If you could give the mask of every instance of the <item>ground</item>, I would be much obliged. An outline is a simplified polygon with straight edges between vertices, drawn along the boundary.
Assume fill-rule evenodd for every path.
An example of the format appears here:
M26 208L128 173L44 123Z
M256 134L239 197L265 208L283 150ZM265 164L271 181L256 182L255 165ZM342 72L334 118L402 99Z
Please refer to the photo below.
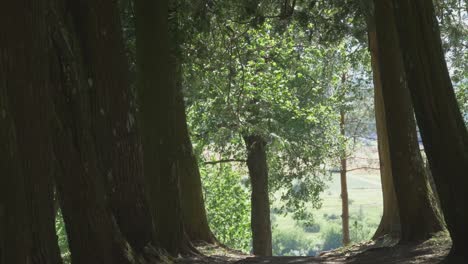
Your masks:
M382 241L362 243L350 246L346 248L341 248L331 251L322 253L319 257L273 257L263 258L246 255L239 252L214 246L201 246L199 250L209 257L196 257L185 259L179 259L176 263L185 264L219 264L223 263L236 264L279 264L332 263L367 264L391 264L395 263L420 264L434 264L439 263L448 253L451 244L446 233L442 233L427 241L419 243L400 245L394 245L387 241Z

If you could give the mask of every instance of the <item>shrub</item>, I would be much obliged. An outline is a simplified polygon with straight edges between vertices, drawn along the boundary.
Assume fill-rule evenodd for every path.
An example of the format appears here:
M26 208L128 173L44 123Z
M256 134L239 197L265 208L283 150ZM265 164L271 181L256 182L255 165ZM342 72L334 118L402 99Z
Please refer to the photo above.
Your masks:
M206 166L201 168L202 180L208 221L211 229L220 242L231 248L237 249L246 252L250 252L251 248L250 211L250 201L249 190L242 185L240 172L231 168L231 165L223 164L219 166Z
M357 243L363 241L369 240L371 237L371 227L370 227L366 224L365 219L355 218L354 220L352 217L351 221L350 232L350 238L352 242Z
M302 228L305 232L312 233L316 233L320 232L321 228L320 224L319 223L315 223L312 219L312 221L310 221L301 220L296 222L296 225Z
M339 230L339 229L333 226L326 231L326 232L322 234L322 237L324 241L322 246L322 250L325 251L341 247L342 245L342 234Z
M306 237L304 233L299 230L295 229L291 230L282 230L275 229L273 232L273 254L280 256L304 256L302 255L314 256L318 250L317 245L314 245L314 241Z
M341 218L336 214L329 214L331 215L324 214L324 217L328 220L337 220Z

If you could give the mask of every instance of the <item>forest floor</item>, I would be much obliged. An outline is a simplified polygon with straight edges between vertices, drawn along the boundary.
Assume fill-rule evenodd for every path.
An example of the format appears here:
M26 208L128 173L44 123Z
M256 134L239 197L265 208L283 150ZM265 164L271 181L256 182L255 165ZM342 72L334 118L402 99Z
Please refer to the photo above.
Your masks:
M387 241L361 243L347 247L321 253L320 256L314 257L254 257L240 252L214 246L203 246L198 248L207 257L198 257L182 259L178 260L177 263L189 264L219 264L223 263L236 264L279 264L334 263L367 264L389 264L394 263L423 264L434 264L438 263L448 254L451 244L450 239L445 235L439 235L431 239L420 243L393 245Z

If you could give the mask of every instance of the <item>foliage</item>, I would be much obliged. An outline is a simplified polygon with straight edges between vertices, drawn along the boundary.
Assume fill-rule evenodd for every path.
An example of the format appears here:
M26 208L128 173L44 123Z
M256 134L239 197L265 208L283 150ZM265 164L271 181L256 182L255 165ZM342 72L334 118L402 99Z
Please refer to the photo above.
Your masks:
M71 262L71 256L69 248L67 235L63 218L61 211L59 210L57 213L55 222L55 226L58 239L58 243L64 264L70 264Z
M468 123L468 54L467 50L468 44L468 38L466 37L468 34L468 4L466 1L450 0L436 0L434 3L437 17L439 21L442 43L451 78L462 114L467 125Z
M321 228L320 224L315 222L313 218L308 218L310 219L300 219L296 221L296 225L302 228L304 232L312 233L316 233L320 232Z
M251 244L250 217L250 201L249 190L242 185L241 180L242 175L229 164L220 164L216 166L207 165L201 167L201 171L206 210L210 227L216 237L226 246L246 252L250 252Z
M225 159L243 159L245 155L245 147L241 136L256 134L260 135L268 141L268 162L270 169L270 188L272 192L279 190L284 191L281 198L286 202L281 210L286 213L285 208L294 208L294 215L299 218L306 217L303 207L304 202L310 202L316 207L320 206L319 196L327 179L326 160L332 158L338 147L335 105L340 103L340 99L331 89L339 80L339 76L333 73L333 67L338 61L337 57L343 55L335 49L308 42L307 37L301 29L293 24L281 32L276 32L271 21L265 20L263 24L253 28L230 21L224 21L222 25L212 26L210 33L201 33L185 46L184 83L187 98L189 118L194 141L201 152L207 150L218 153ZM330 63L322 64L323 59Z
M329 1L275 1L243 0L239 1L187 0L174 0L171 9L171 23L177 54L183 65L183 84L188 110L188 118L196 153L202 161L210 161L216 153L216 159L246 159L242 136L248 134L260 134L267 140L271 193L280 193L281 202L275 213L292 213L304 230L314 231L321 226L310 221L310 210L305 209L306 202L316 208L321 206L320 195L327 183L327 166L335 165L343 152L348 158L363 138L375 138L371 79L369 55L366 49L366 31L365 14L369 8L365 6L366 1L343 0ZM246 251L250 250L249 205L248 190L245 186L245 168L236 163L202 167L204 190L210 225L219 239L225 244ZM455 0L435 0L436 11L440 23L444 49L459 105L468 123L468 92L466 2ZM123 23L132 69L134 73L134 33L131 1L122 0L125 15ZM370 237L370 227L365 218L359 214L351 216L351 238L355 243ZM295 254L289 246L292 242L281 242L295 237L301 240L295 244L305 250L303 237L297 234L288 234L274 231L274 238L279 244L275 252ZM341 234L338 227L327 226L324 237L324 249L341 246ZM346 111L346 136L341 138L338 129L339 111ZM328 218L337 218L331 214Z
M297 229L285 231L281 230L274 229L272 234L273 246L273 254L280 256L305 256L303 255L313 256L319 251L318 244L314 245L314 241L305 237L304 233Z
M376 228L376 226L370 227L369 226L363 210L361 206L359 211L357 215L351 215L350 220L351 225L350 228L350 238L353 243L357 243L371 239L372 233Z
M323 251L327 251L333 249L338 248L342 246L342 234L338 228L334 226L330 226L325 233L323 233L323 241L322 249Z

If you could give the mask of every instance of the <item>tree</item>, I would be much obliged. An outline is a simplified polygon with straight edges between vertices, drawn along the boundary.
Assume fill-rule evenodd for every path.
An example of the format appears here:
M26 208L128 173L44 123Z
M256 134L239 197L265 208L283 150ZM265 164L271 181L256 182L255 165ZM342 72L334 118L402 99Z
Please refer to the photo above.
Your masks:
M412 105L406 82L401 54L392 15L387 11L392 9L389 1L375 1L375 23L377 39L377 58L381 83L388 139L392 174L398 205L401 228L401 234L400 241L415 241L427 239L434 233L443 230L442 218L438 213L435 198L432 192L420 152L417 138L416 127Z
M53 81L50 86L53 109L48 114L51 118L51 133L54 138L52 143L53 151L59 170L56 174L55 180L63 214L73 263L110 263L134 264L143 262L126 240L113 216L106 198L105 177L100 167L96 142L94 141L93 118L93 101L92 92L95 79L88 78L88 74L96 74L94 67L99 66L87 61L89 54L86 45L89 45L87 37L82 34L80 26L93 25L99 28L105 26L92 19L92 15L78 12L84 10L95 10L94 2L87 2L71 3L79 5L73 10L79 13L69 13L63 2L55 1L50 4L50 23L52 43L52 50L50 66ZM110 12L114 10L113 4L110 0L102 5L105 11ZM86 20L85 24L76 25L82 19ZM99 32L105 36L107 31ZM110 19L103 14L104 20Z
M180 53L181 47L185 41L192 34L194 24L190 22L193 15L194 3L187 1L177 1L177 5L170 7L172 11L170 17L168 17L169 27L169 34L171 42L171 53L175 60L177 91L176 97L175 116L174 122L176 126L176 145L172 147L178 151L175 156L180 164L178 172L180 185L181 204L184 226L189 240L196 242L202 241L210 243L217 243L216 239L209 228L203 197L199 168L193 149L188 130L185 110L184 93L181 83L182 61L183 58ZM126 42L126 50L131 63L129 68L133 76L136 72L135 66L136 62L135 29L135 13L133 1L120 1L123 31Z
M74 2L73 9L77 33L81 41L83 58L89 66L85 68L85 74L93 92L90 96L90 117L98 160L97 164L100 173L104 179L111 209L121 232L135 250L142 254L144 247L155 242L152 219L143 185L143 164L141 148L137 131L134 105L136 104L130 87L128 62L124 52L124 44L119 14L117 5L110 0L99 5L94 1L84 1L80 2Z
M177 159L179 160L179 170L181 205L184 225L188 238L192 241L203 241L209 243L218 243L210 229L208 222L202 190L202 184L197 159L194 155L192 144L189 135L184 101L182 91L179 89L176 100L176 127L178 147ZM178 88L181 88L179 81Z
M347 186L347 159L346 157L347 155L345 150L340 160L341 164L340 175L341 195L342 205L342 216L341 214L342 222L342 242L345 247L350 243L349 224L349 204ZM340 110L340 133L344 138L346 134L345 128L346 122L345 118L346 118L344 110ZM345 80L345 76L343 76L343 83Z
M139 103L139 112L138 119L140 126L144 159L144 172L149 196L152 204L152 212L157 230L158 244L172 255L176 256L180 253L188 253L190 245L184 230L180 199L179 178L178 171L182 171L181 165L177 157L178 152L177 148L176 125L174 121L176 117L176 63L171 54L168 19L168 1L162 1L136 0L135 4L136 14L136 45L137 67L137 92Z
M281 211L286 212L286 208L293 208L295 216L305 218L309 216L301 205L311 202L315 207L319 206L319 194L323 189L326 172L323 160L332 156L331 151L338 143L331 138L331 131L335 129L332 124L336 119L331 106L336 99L333 95L329 95L327 88L335 81L331 67L318 67L311 71L310 65L317 64L320 57L326 57L335 63L334 50L319 46L309 46L305 33L293 25L283 32L275 28L273 22L267 21L255 28L232 21L228 21L229 27L213 27L212 32L195 35L185 47L184 84L187 90L189 111L193 134L200 152L216 153L222 160L247 161L251 154L251 142L259 142L262 147L256 151L255 155L266 156L267 160L259 177L256 170L248 172L252 180L268 176L268 186L252 189L252 202L262 202L257 205L252 205L252 209L262 207L262 212L269 212L269 201L264 197L258 200L256 191L270 188L269 193L280 191L282 200L286 202ZM266 218L265 214L252 213L252 223L257 222L253 217ZM206 161L216 163L211 158L217 155L204 155ZM211 41L203 42L205 35ZM272 168L267 176L267 167ZM253 232L254 240L256 235L261 233ZM262 224L268 221L259 220ZM247 164L249 169L254 167ZM212 21L222 18L216 17Z
M270 217L270 208L268 182L268 169L266 151L266 142L262 136L252 135L248 136L244 136L244 140L247 148L247 165L249 169L250 181L252 190L251 199L251 204L252 208L251 213L251 226L253 238L253 254L260 256L272 256L272 239Z
M381 181L383 198L383 213L381 221L372 239L377 239L386 235L390 235L392 238L396 238L400 237L400 223L398 206L394 186L391 167L391 160L388 145L388 135L385 114L381 80L378 59L377 38L375 30L375 25L373 15L369 23L369 31L368 35L369 41L369 50L371 54L374 88L374 102L377 134Z
M457 103L442 49L440 35L432 1L426 0L406 1L394 0L393 8L400 47L402 52L405 72L416 116L433 177L436 184L448 229L452 238L453 244L450 254L447 260L450 263L460 263L468 261L468 254L463 248L463 243L468 234L468 226L464 223L468 222L468 211L466 207L468 180L465 175L468 170L468 132L464 123ZM388 8L386 12L392 12Z
M47 18L47 1L37 1L32 4L28 1L3 2L0 9L0 48L1 52L0 59L0 169L1 176L0 223L0 263L17 263L58 264L62 263L55 233L53 207L52 203L53 187L50 171L51 166L50 145L51 140L49 127L50 119L50 98L49 87L51 83L48 67L44 67L49 61L49 49ZM29 15L24 17L25 12Z

